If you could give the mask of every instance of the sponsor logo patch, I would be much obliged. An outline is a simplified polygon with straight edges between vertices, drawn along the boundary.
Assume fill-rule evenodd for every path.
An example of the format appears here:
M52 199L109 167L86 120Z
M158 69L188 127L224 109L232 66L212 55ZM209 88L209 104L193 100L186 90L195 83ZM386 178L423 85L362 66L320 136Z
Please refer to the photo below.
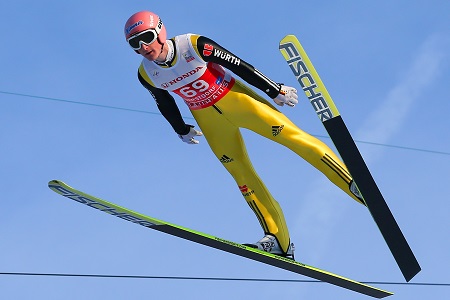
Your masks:
M272 135L275 136L276 136L281 133L281 132L284 128L284 125L275 125L273 126L272 127Z
M250 190L247 186L248 185L242 185L244 186L239 186L239 188L243 196L246 197L251 195L255 193L254 190Z
M213 46L209 44L205 44L204 46L203 53L204 56L209 56L211 55L214 48Z
M195 59L191 53L192 52L189 51L182 53L183 58L187 61L185 62L190 62L194 60Z
M234 159L229 157L225 155L224 155L220 158L220 162L223 163L229 163L234 161Z

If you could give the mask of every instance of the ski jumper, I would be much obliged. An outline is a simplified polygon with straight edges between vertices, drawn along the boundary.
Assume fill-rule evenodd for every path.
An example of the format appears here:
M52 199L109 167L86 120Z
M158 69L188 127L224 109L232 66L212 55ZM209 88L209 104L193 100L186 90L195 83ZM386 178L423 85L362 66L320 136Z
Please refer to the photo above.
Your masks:
M279 95L280 85L272 81L252 66L210 39L194 34L184 34L167 41L173 47L175 52L171 61L163 65L148 60L144 58L138 70L138 79L150 92L156 101L160 111L178 134L183 135L189 133L190 127L184 122L174 99L169 91L181 97L188 106L216 157L234 178L244 198L255 214L265 234L271 234L276 237L283 251L287 251L290 243L290 238L283 212L279 204L273 197L255 171L247 154L240 128L246 128L289 148L319 170L335 184L355 200L360 202L349 189L352 179L345 166L327 145L300 129L270 103L232 75L229 70L250 84L264 92L272 99Z

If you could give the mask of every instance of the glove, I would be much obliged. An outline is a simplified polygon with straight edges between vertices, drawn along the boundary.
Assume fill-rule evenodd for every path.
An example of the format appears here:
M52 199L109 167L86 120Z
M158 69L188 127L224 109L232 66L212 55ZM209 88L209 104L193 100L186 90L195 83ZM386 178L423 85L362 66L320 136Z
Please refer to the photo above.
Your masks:
M198 144L199 142L199 141L194 139L195 136L201 136L204 134L200 131L195 130L193 125L188 125L190 128L189 132L187 134L183 135L178 134L179 138L184 142L190 144Z
M298 99L297 90L294 88L286 86L282 84L281 85L281 86L279 94L275 99L273 99L276 104L280 106L282 106L285 104L291 107L293 107L298 103Z

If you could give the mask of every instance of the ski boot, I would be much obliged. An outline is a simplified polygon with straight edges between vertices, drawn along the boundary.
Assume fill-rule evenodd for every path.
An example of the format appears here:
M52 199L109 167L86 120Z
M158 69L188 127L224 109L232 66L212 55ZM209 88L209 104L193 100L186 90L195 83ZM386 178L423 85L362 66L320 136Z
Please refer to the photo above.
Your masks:
M244 244L242 245L246 246L264 251L269 253L288 258L294 260L294 252L295 248L293 243L290 244L288 249L287 252L284 252L279 245L278 241L275 236L274 236L270 234L266 234L262 239L257 242L253 244Z

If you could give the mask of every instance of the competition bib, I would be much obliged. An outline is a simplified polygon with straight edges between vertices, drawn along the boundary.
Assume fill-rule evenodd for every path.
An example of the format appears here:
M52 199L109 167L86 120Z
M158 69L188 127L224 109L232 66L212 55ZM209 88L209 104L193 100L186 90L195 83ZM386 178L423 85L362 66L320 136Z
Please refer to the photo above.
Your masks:
M191 34L188 34L175 37L175 43L177 51L177 60L174 66L167 68L159 66L153 62L144 59L142 65L149 78L157 88L164 89L175 93L181 97L191 110L195 110L205 108L213 105L225 96L235 83L235 79L223 68L219 65L211 62L207 63L200 57L197 54L190 41Z
M191 110L194 110L208 107L214 104L226 95L233 85L234 83L234 78L224 71L222 67L216 64L208 63L205 71L199 78L173 91L174 92L184 99L185 102Z

